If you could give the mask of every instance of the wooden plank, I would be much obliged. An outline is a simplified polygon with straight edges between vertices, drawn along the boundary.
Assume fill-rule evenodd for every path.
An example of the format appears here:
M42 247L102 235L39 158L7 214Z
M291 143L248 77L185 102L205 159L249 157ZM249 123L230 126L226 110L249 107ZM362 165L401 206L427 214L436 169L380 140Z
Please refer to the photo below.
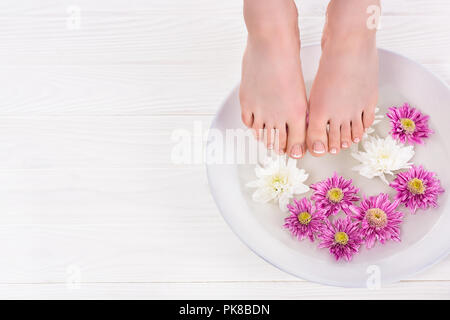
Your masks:
M241 14L242 8L242 0L217 1L203 0L192 0L187 2L182 0L148 1L149 0L131 0L127 1L119 0L100 1L78 0L76 2L65 0L40 0L39 2L23 0L3 0L0 5L0 15L6 16L11 15L65 15L67 7L75 5L81 8L84 14L97 14L101 15L114 14L130 14L153 13L163 15L175 15L192 14L208 16L229 15L237 15ZM450 10L450 6L447 0L391 0L382 2L384 15L446 15ZM322 16L324 13L329 0L316 0L312 1L296 0L301 16Z
M193 167L181 169L91 169L31 170L0 171L0 185L2 221L0 225L0 254L5 263L0 264L0 283L64 282L68 272L73 269L80 271L84 282L134 282L235 281L294 280L294 278L280 271L253 254L231 231L221 217L209 193L204 167ZM425 272L414 276L414 280L450 280L450 257Z
M29 116L44 115L69 116L152 115L186 114L213 115L223 100L240 80L240 60L234 62L170 65L120 65L98 66L20 66L0 67L0 82L2 86L0 93L0 116ZM450 63L445 64L425 64L428 68L450 84Z
M359 289L349 289L330 287L304 282L269 282L245 283L239 282L229 283L131 283L111 284L107 283L89 284L69 282L65 284L42 284L0 285L0 298L5 299L133 299L220 299L226 300L243 299L283 299L292 300L319 299L354 299L358 300L369 299L450 299L450 282L405 282L377 290Z
M0 227L0 254L5 262L0 265L0 283L50 282L63 281L71 268L80 269L84 280L89 282L108 281L186 281L288 279L292 278L266 263L248 250L230 231L215 208L208 189L204 169L200 167L195 169L171 170L97 170L0 171L2 201L0 207L3 217Z
M179 145L180 141L172 139L172 134L178 130L186 130L193 138L197 125L202 131L200 140L206 141L205 133L209 127L212 116L166 116L90 117L59 117L40 116L36 117L0 117L0 170L22 169L89 168L175 168L179 166L172 161L172 152L175 146ZM190 157L194 162L194 149Z
M146 15L133 15L114 17L104 16L94 17L86 17L79 29L74 30L67 28L65 19L56 17L40 17L6 18L0 20L0 65L33 65L37 64L52 65L70 64L75 65L86 64L90 65L113 64L136 64L145 63L162 65L166 64L195 63L200 65L204 63L236 63L240 62L246 39L246 33L242 17L217 16L206 18L184 15L176 18L164 16ZM426 17L418 16L413 18L406 16L385 16L382 21L382 28L378 36L380 46L406 55L422 63L447 63L450 52L450 34L447 28L442 27L448 20L447 16ZM320 43L324 17L308 17L300 20L303 45Z
M444 0L433 0L429 1L423 0L393 0L389 1L381 1L382 7L382 15L385 16L444 16L450 12L450 4ZM324 16L329 0L319 0L311 1L295 0L301 16Z
M2 86L0 93L0 115L22 115L26 116L45 115L66 116L70 115L87 116L110 115L150 115L173 114L214 114L223 100L240 80L240 60L233 63L203 64L140 65L76 66L71 65L49 66L0 66L0 82Z

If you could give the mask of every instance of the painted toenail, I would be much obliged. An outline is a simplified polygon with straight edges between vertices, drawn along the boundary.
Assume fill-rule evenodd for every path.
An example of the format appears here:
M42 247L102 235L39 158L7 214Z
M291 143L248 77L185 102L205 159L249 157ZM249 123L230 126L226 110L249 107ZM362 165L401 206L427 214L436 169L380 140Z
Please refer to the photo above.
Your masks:
M325 151L325 147L323 143L319 141L318 141L313 144L313 149L314 153L319 154L323 154Z
M297 159L301 158L303 154L301 145L297 144L293 146L291 150L291 156L296 159Z
M356 143L357 143L361 140L359 138L355 138L354 141Z
M349 146L347 142L343 142L342 144L342 148L348 148Z
M330 153L335 154L337 153L337 149L335 148L331 148Z

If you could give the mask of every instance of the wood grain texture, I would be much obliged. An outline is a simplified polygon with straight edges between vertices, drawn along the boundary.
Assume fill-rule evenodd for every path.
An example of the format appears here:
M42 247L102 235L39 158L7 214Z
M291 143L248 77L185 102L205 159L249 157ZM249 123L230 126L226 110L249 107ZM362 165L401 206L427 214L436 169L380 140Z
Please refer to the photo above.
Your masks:
M181 128L193 131L194 122L199 122L207 129L212 116L82 117L39 116L35 117L0 117L0 142L2 157L0 163L0 192L3 196L0 209L4 214L1 229L3 247L0 254L11 262L0 267L0 282L43 282L47 279L63 281L68 266L76 265L82 268L85 281L173 281L262 280L266 279L283 280L292 278L270 266L249 252L235 237L222 220L209 194L204 167L200 165L182 166L171 164L170 154L174 144L170 137L173 130ZM450 280L448 260L419 275L417 279Z
M86 0L77 0L76 2L69 0L40 0L39 2L27 0L3 0L0 5L0 11L2 16L65 16L67 7L76 5L81 8L84 13L89 14L114 15L139 14L146 14L151 13L166 16L177 16L187 14L191 15L196 14L204 18L220 15L230 17L242 13L242 0L217 1L203 0L192 0L188 1L182 0L149 1L147 0L110 0L106 2ZM449 10L449 3L445 0L391 0L382 2L383 10L383 15L409 16L446 16L445 10ZM295 0L300 12L301 16L323 16L329 0L316 0L312 1L302 0Z
M240 242L223 221L209 193L204 167L200 165L176 165L171 162L171 153L175 143L171 138L173 131L179 129L193 131L196 124L206 129L222 100L239 80L241 54L245 45L246 33L242 16L242 1L180 0L77 0L1 0L0 5L0 210L0 254L4 263L0 264L0 298L218 298L227 299L384 298L450 298L450 257L411 279L376 291L333 288L314 284L291 277L261 260ZM450 83L450 37L449 26L450 2L446 0L390 0L383 2L382 28L378 36L379 46L401 53L421 63ZM303 46L320 42L327 0L298 1ZM73 11L80 10L79 20Z
M240 76L240 64L238 60L234 64L208 64L200 67L196 64L179 64L161 65L157 64L92 66L64 66L0 66L0 82L2 86L0 93L0 116L22 115L27 116L45 115L68 116L91 116L150 115L213 114L229 91L238 83Z
M124 116L137 115L141 116L152 115L213 115L223 100L240 80L240 58L232 63L179 64L161 65L157 64L133 65L109 65L75 66L71 65L47 66L38 65L28 66L0 66L0 82L2 86L0 93L0 116L21 116L25 117L46 115L53 116ZM446 82L450 84L450 63L423 64Z
M0 169L33 169L96 168L100 169L111 168L177 168L171 158L173 149L179 142L171 136L177 130L185 130L193 135L197 125L202 129L203 135L199 140L206 141L206 134L213 116L140 116L102 117L70 116L0 117L0 153L4 156L0 157Z
M154 16L150 15L104 16L88 16L83 18L79 29L72 30L66 27L66 18L52 17L25 17L21 18L9 17L0 20L0 65L54 65L77 65L82 64L93 65L116 64L198 64L239 63L245 44L246 34L242 16L217 16L203 18L190 15L181 15L177 17ZM381 21L382 27L378 34L378 46L396 51L422 63L445 63L450 51L450 39L447 29L442 27L448 20L446 16L384 16ZM324 21L324 17L306 17L299 20L303 45L320 43Z
M66 281L68 268L75 266L80 269L84 282L160 282L233 281L296 281L292 277L271 266L252 253L235 237L221 217L209 193L205 171L201 166L188 168L172 169L69 169L0 171L0 185L2 221L0 228L0 254L8 263L0 264L0 283L29 283L62 282ZM450 258L415 276L415 280L450 280Z
M0 297L6 299L33 298L37 296L47 299L95 299L106 295L112 299L220 299L226 300L271 299L301 300L310 299L354 299L358 300L367 299L405 299L409 298L422 299L448 299L450 295L450 282L402 282L395 285L376 290L332 288L306 282L242 282L221 283L211 282L209 283L106 283L86 284L82 283L78 285L73 283L65 284L46 284L38 285L28 284L0 285Z

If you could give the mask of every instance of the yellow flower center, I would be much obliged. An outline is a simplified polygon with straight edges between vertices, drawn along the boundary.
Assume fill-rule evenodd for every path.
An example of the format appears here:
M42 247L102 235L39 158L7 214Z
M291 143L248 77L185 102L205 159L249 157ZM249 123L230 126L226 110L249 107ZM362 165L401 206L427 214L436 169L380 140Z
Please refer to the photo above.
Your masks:
M342 245L346 245L347 244L349 239L347 234L344 232L337 232L335 235L335 242Z
M312 218L311 215L307 212L301 212L297 217L299 222L304 225L308 225Z
M344 194L342 190L343 189L337 188L333 188L328 191L327 196L330 201L336 203L340 202L343 198Z
M382 210L378 208L372 208L366 211L366 218L368 222L372 227L376 227L381 228L387 225L387 217L386 213Z
M274 175L272 178L271 185L275 192L282 192L287 182L287 178L285 176L279 175Z
M402 118L401 120L400 118L401 125L404 130L409 133L411 133L415 131L416 125L414 121L408 118Z
M417 178L412 178L408 183L408 188L411 193L416 194L424 194L426 188L422 180L421 180Z

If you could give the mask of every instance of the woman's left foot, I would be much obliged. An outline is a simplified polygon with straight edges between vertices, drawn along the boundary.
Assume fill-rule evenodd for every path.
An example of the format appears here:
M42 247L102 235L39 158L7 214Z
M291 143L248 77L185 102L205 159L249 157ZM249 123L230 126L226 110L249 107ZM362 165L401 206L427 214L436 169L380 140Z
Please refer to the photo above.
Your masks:
M313 156L321 156L328 152L335 154L339 152L341 148L349 148L352 142L357 143L361 140L365 129L372 125L378 97L378 57L374 30L369 29L364 19L350 21L357 15L353 10L359 10L359 14L365 19L367 6L359 4L371 1L361 0L353 0L347 1L331 0L328 10L328 17L324 32L322 43L322 56L320 62L319 69L311 90L309 111L309 122L307 134L307 147ZM357 5L351 6L352 1L359 1ZM345 15L351 14L346 21Z

